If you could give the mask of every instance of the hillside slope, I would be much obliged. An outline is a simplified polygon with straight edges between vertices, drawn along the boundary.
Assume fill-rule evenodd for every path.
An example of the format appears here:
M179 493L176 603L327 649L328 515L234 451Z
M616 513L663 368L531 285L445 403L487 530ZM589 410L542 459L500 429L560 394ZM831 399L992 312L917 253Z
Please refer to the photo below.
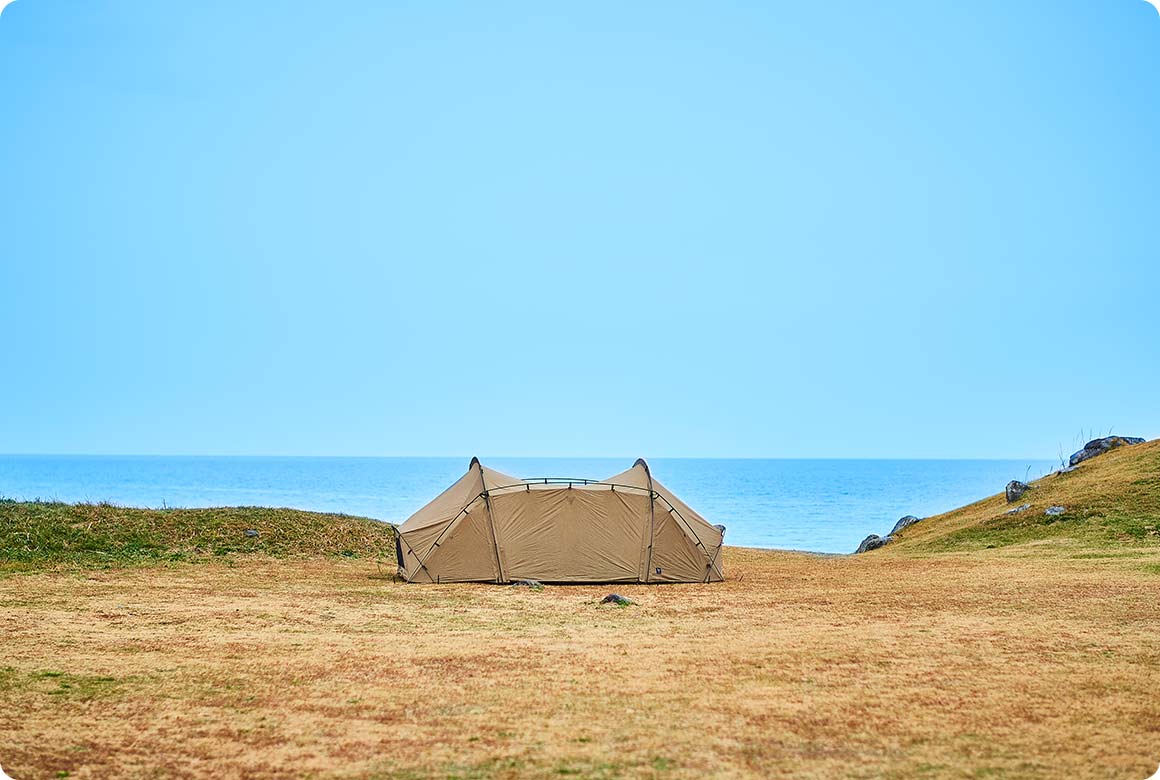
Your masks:
M1058 472L1030 483L1032 487L1019 501L1009 504L1002 493L950 512L929 518L900 532L894 542L881 550L901 553L920 552L963 551L1049 541L1087 547L1143 546L1160 548L1160 440L1116 449L1087 461L1065 473ZM1051 506L1064 506L1064 513L1051 517L1044 512ZM1021 511L1011 511L1025 504L1029 506Z
M69 504L54 502L22 502L0 499L0 564L12 568L58 564L106 565L165 560L187 560L238 553L249 553L276 556L325 556L370 557L393 561L393 530L389 525L365 518L283 509L244 507L197 509L142 509L103 504Z

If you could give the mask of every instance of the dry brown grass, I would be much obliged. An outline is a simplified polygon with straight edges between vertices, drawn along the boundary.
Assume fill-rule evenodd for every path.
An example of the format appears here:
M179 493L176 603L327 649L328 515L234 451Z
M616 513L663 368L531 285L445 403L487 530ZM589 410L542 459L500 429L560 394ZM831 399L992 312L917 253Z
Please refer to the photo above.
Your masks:
M1139 547L1116 557L1082 558L1034 544L966 555L825 557L728 548L728 581L721 584L620 587L638 605L622 608L596 605L609 587L549 587L541 591L486 585L415 586L379 579L372 561L262 559L114 570L17 574L0 579L0 762L15 778L175 778L858 777L1148 777L1160 759L1160 550Z

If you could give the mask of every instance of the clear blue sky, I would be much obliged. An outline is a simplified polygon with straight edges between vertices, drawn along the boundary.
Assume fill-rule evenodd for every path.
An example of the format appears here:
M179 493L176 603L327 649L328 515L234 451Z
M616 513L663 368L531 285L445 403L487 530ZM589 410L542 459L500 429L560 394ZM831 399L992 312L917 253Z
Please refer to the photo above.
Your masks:
M139 2L17 0L0 15L0 355L0 453L87 453L872 457L1053 457L1083 429L1160 436L1160 15L1142 0L982 0L974 2L621 3Z

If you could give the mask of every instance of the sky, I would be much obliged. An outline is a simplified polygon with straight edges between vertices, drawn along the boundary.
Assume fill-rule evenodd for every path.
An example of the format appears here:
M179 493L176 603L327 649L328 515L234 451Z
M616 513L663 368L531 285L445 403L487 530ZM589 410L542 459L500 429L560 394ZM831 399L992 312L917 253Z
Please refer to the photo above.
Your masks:
M977 2L455 3L16 0L0 16L0 453L945 458L1054 458L1090 432L1160 437L1160 13L1142 0L981 0Z

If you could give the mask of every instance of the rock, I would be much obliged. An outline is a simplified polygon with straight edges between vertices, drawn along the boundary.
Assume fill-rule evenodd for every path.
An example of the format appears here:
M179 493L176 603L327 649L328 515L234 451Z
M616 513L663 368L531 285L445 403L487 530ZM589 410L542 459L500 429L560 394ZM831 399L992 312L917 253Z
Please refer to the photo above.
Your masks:
M625 597L615 593L611 593L602 599L600 603L603 604L614 604L620 606L627 606L633 604L633 602Z
M1069 465L1074 466L1084 461L1121 446L1144 443L1145 439L1137 437L1108 436L1103 438L1092 440L1085 444L1083 448L1070 456Z
M911 515L907 515L899 519L888 536L891 537L900 531L916 523L920 522L922 518Z
M252 538L256 538L260 536L260 532L255 529L245 529L243 532L246 537Z
M1066 511L1066 507L1059 505L1054 505L1049 507L1045 511L1045 515L1050 516L1056 516L1064 514Z
M1021 498L1031 487L1026 483L1016 480L1012 480L1007 485L1005 490L1006 496L1007 503L1013 503Z
M1020 513L1030 508L1032 504L1026 503L1017 507L1007 510L1004 514L1010 515Z
M527 587L533 590L542 590L544 586L541 582L534 580L517 580L510 583L514 587Z
M888 536L884 538L872 533L862 541L857 549L855 554L867 552L881 547L892 541L892 537Z

